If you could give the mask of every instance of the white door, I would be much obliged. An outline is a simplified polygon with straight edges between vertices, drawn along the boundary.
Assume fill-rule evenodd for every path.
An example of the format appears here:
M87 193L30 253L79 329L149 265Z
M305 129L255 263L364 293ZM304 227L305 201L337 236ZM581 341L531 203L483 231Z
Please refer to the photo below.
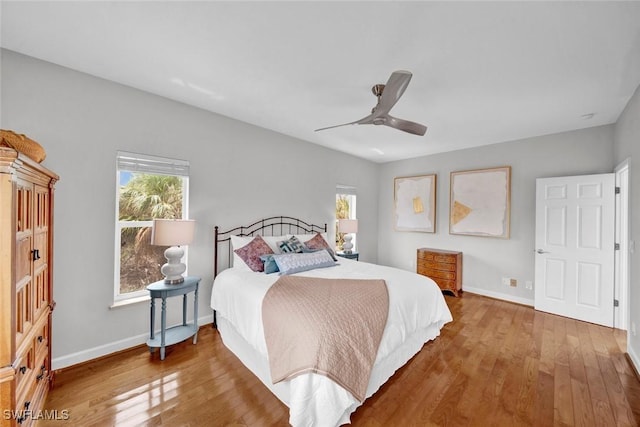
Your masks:
M593 175L536 179L536 233L535 276L535 309L607 326L613 326L614 310L614 244L615 174Z

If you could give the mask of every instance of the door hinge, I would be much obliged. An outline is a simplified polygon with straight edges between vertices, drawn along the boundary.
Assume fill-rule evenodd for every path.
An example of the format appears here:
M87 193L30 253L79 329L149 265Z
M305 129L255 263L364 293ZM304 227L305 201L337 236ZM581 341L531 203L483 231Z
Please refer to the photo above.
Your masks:
M613 303L614 302L613 306L614 304L614 307L618 307L619 305L619 301L618 299L614 299Z
M619 243L615 243L614 246L614 250L620 250L620 245Z
M615 187L615 194L620 194L621 190L621 188L619 187Z

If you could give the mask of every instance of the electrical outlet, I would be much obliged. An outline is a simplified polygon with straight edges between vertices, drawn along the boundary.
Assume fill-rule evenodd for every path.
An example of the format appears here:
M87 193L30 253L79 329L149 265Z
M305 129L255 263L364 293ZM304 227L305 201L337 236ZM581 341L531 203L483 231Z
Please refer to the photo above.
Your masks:
M533 286L533 282L529 280L525 281L525 288L528 290L532 290Z
M503 286L509 286L510 284L511 279L506 277L503 277L501 282Z
M512 287L517 287L517 279L510 279L510 281L509 285Z

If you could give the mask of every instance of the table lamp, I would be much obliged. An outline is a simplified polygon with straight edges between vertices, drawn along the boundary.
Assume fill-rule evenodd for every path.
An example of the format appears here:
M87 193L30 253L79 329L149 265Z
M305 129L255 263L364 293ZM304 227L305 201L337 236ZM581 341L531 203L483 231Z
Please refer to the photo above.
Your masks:
M351 241L353 236L348 233L357 233L358 229L358 219L339 219L338 224L338 229L340 233L345 233L344 237L343 250L344 254L352 254L353 245Z
M171 246L165 250L164 255L167 261L161 268L161 272L165 277L164 282L168 284L179 284L184 282L184 278L182 275L186 270L186 265L180 261L184 255L184 250L181 246L187 245L191 243L194 236L195 224L195 220L169 219L154 219L153 224L151 240L151 245L166 246Z

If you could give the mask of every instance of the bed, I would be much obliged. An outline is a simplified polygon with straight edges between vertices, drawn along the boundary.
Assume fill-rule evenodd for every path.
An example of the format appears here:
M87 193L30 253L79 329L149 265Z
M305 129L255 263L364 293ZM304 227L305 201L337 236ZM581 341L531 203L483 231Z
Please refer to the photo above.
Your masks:
M321 238L326 241L327 225L319 226L294 218L281 216L263 219L252 224L221 231L215 226L214 280L211 301L214 312L214 325L218 330L225 346L237 356L290 410L289 422L293 426L336 426L349 423L350 415L364 402L328 376L312 370L298 374L284 381L272 382L262 309L263 300L284 272L269 274L251 269L233 250L249 247L247 242L264 241L277 253L282 242L295 236L294 241L307 242L310 247ZM427 342L436 338L444 325L453 319L439 288L430 278L403 270L339 257L332 263L321 268L310 268L303 271L291 270L290 277L301 276L302 280L342 279L369 280L383 279L388 293L388 312L368 381L365 385L364 399L370 397L401 367L409 361Z

